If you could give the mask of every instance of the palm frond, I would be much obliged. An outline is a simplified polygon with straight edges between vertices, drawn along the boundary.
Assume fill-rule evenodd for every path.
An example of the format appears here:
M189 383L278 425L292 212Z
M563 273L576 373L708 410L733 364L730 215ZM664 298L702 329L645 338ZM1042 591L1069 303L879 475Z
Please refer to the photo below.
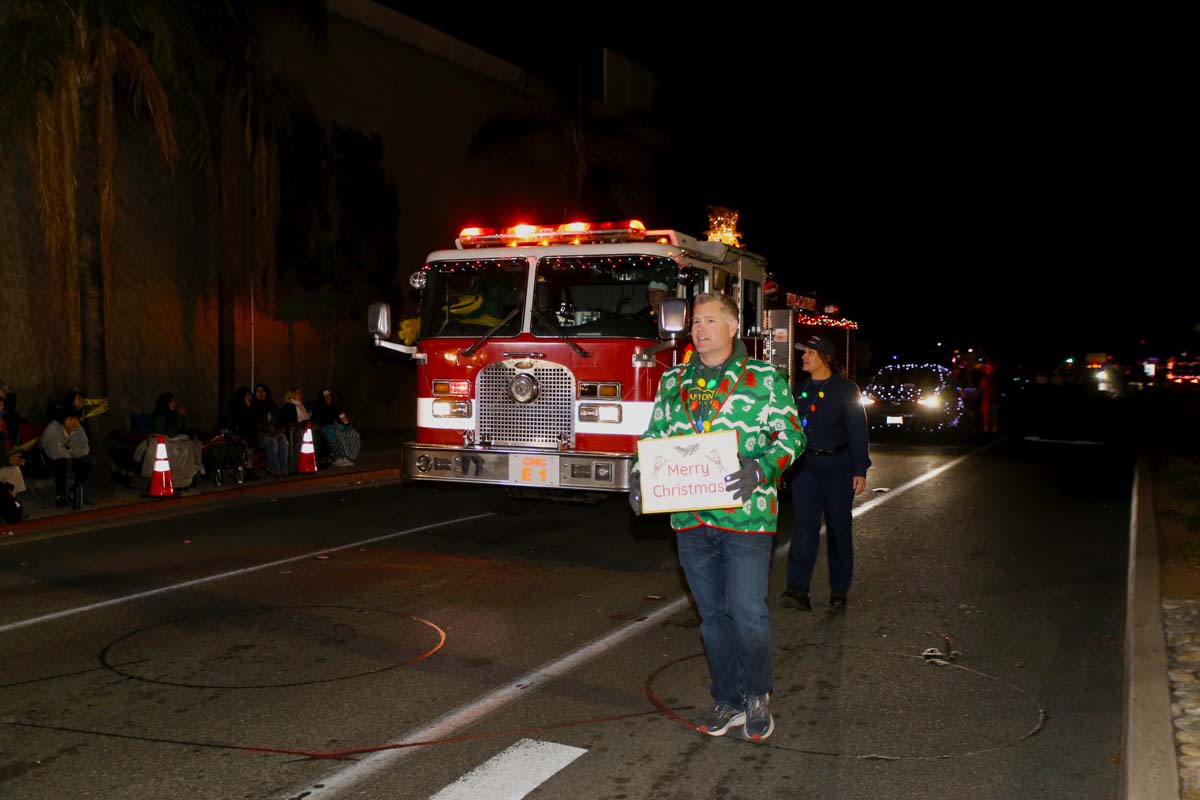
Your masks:
M173 171L178 157L178 147L175 136L173 122L166 93L144 51L123 33L115 28L106 27L104 36L111 39L115 55L117 68L129 80L132 97L135 107L145 106L148 110L160 149L169 168Z
M42 2L13 2L0 5L0 77L0 149L0 155L15 143L22 141L36 126L38 94L49 96L53 93L59 58L71 48L73 30L69 16L59 5Z

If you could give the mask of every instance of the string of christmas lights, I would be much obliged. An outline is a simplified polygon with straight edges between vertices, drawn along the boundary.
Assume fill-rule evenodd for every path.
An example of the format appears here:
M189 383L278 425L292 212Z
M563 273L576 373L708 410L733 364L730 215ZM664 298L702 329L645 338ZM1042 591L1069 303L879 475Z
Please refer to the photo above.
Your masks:
M831 327L853 330L857 330L859 326L857 322L844 318L838 319L826 316L813 316L805 314L797 314L797 323L804 325Z

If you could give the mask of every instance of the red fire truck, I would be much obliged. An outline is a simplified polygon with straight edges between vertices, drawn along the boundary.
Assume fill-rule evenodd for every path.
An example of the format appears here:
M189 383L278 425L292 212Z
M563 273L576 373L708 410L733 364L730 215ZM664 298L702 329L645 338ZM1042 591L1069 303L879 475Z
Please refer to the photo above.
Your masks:
M520 225L500 230L469 228L460 232L455 249L434 251L409 281L421 294L419 317L400 325L400 342L394 341L389 306L373 304L368 323L377 346L410 354L418 364L417 440L403 446L406 478L504 485L519 488L626 491L637 440L647 427L661 373L685 357L688 306L698 292L724 292L740 307L740 327L753 355L772 361L791 374L793 342L808 329L796 322L812 315L797 307L767 310L768 275L763 257L719 242L703 241L673 230L648 230L637 219L613 223L571 223L549 226Z

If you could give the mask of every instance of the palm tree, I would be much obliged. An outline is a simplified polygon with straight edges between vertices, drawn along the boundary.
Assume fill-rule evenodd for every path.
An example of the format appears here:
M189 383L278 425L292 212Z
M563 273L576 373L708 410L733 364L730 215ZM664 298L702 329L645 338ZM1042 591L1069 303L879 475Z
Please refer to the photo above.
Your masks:
M0 12L0 122L7 143L24 134L30 150L38 210L51 266L51 288L72 337L71 370L81 375L90 393L107 393L107 327L111 306L111 285L117 215L115 172L117 156L117 99L122 96L135 108L146 110L165 163L173 170L178 152L170 108L159 72L170 64L181 3L129 0L85 2L81 0L12 0ZM80 184L98 193L98 259L90 247L81 249L80 211L96 207L77 194Z
M268 20L284 16L298 22L318 40L323 39L328 13L322 0L245 0L239 3L212 4L200 28L207 32L203 50L212 61L211 96L199 125L212 169L212 196L221 244L221 259L218 271L218 408L223 408L237 380L235 303L245 290L252 315L259 306L270 312L274 307L278 273L276 241L280 216L280 171L279 146L300 120L312 115L307 105L291 87L271 70L263 51L263 28Z

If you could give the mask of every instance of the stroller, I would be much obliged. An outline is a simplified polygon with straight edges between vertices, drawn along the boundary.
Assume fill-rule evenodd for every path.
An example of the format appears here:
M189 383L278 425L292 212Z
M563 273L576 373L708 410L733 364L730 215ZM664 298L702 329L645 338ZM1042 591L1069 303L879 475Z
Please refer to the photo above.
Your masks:
M237 485L245 483L247 458L249 448L243 439L226 430L216 436L204 445L204 464L216 486L222 486L228 478L232 478Z

